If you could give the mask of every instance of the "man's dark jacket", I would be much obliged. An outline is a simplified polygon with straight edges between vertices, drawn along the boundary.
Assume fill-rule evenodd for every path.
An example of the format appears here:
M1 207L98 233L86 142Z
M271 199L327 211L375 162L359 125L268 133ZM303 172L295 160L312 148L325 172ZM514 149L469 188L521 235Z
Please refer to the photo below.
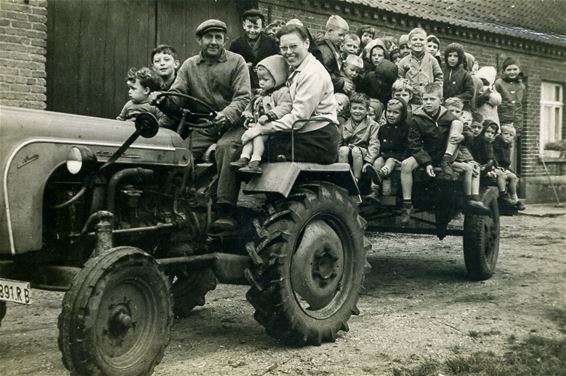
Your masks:
M248 42L246 35L244 35L234 40L231 44L229 50L239 54L243 57L246 63L250 62L254 65L250 71L250 75L252 88L258 88L258 80L257 75L253 70L260 61L267 57L274 55L279 54L279 47L277 42L272 38L263 32L261 32L258 38L260 38L256 56L255 56L252 48Z

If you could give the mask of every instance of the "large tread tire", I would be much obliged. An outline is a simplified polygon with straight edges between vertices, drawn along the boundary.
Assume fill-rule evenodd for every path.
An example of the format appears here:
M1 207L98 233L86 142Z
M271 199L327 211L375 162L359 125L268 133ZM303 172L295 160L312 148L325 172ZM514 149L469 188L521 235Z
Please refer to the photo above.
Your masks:
M7 310L6 303L5 301L0 301L0 326L1 328L1 323L6 314Z
M216 288L218 281L212 269L204 269L197 271L192 271L178 275L172 286L172 291L174 303L173 310L176 318L184 318L188 316L196 306L203 306L205 303L205 294Z
M164 351L170 340L170 330L173 322L172 301L168 278L160 271L157 263L153 257L133 247L116 247L99 256L90 259L74 279L71 287L64 296L62 310L58 320L59 334L58 343L63 356L63 363L72 375L108 375L117 376L150 375L155 367L162 359Z
M493 187L489 187L483 194L482 200L486 206L490 208L491 212L491 216L484 216L473 214L465 214L464 225L463 243L465 264L469 277L474 280L485 280L490 278L495 271L499 250L500 224L500 219L498 203L498 194L497 189Z
M269 205L268 218L261 223L254 223L259 239L247 247L253 266L245 272L251 285L246 297L255 309L254 318L265 327L268 334L286 343L297 345L311 344L316 345L329 341L334 342L340 330L348 331L348 320L352 314L360 314L356 306L367 268L366 251L369 243L364 241L364 231L366 223L358 214L356 206L346 190L328 182L318 182L297 186L290 196ZM328 245L333 239L336 246Z

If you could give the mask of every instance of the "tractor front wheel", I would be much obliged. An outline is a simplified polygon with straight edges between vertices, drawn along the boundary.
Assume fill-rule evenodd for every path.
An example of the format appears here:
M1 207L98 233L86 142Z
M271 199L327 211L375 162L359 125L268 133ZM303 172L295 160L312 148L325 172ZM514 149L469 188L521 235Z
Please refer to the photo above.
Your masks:
M64 296L62 312L59 317L59 346L63 356L63 362L73 375L106 375L127 376L151 374L155 366L162 359L164 351L170 339L170 330L173 320L171 295L168 278L160 271L154 258L138 249L131 247L117 247L89 260L75 278L70 289Z

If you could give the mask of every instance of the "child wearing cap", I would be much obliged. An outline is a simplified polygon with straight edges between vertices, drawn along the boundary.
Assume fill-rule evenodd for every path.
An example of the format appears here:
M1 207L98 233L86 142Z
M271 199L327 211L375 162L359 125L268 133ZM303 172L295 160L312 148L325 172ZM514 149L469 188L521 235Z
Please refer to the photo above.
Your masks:
M246 120L248 127L252 127L261 126L269 122L280 118L291 111L292 105L289 88L285 85L288 73L288 67L284 58L280 55L274 55L264 59L257 64L257 72L259 88L258 94L252 100L242 115ZM267 136L256 137L251 141L244 144L240 159L230 164L238 169L242 172L256 174L261 174L262 170L260 164L265 148L264 146Z
M258 9L249 9L243 13L242 20L242 27L244 31L244 35L234 40L229 47L230 51L240 54L245 60L249 68L252 89L258 88L258 79L254 69L258 62L269 56L280 54L278 44L274 39L270 37L263 31L265 24L265 17Z
M373 164L379 153L379 146L378 133L379 125L367 117L369 106L369 99L365 94L359 93L354 93L350 98L350 119L344 124L342 138L342 145L339 149L339 162L346 163L350 163L351 160L352 171L356 179L361 178L362 168L365 163Z
M408 34L404 34L399 37L398 45L399 51L399 55L400 59L403 59L404 57L409 55L411 51L408 45L409 40L409 36Z
M156 106L150 104L150 93L160 89L160 79L156 72L149 68L144 67L139 69L135 68L131 68L128 72L126 79L126 83L128 87L128 93L129 99L116 119L123 121L135 121L136 117L141 113L152 113L158 120L164 117L164 114L158 110Z
M364 75L360 82L358 91L363 92L371 98L376 98L382 103L387 103L391 96L391 89L393 82L398 78L398 69L396 65L387 59L389 55L384 43L379 39L375 39L368 44L369 49L368 53L371 68Z
M343 81L345 84L339 85L340 89L335 89L335 93L344 93L349 95L356 91L356 83L360 74L363 70L363 62L362 58L356 55L352 54L345 59L341 69L339 81Z

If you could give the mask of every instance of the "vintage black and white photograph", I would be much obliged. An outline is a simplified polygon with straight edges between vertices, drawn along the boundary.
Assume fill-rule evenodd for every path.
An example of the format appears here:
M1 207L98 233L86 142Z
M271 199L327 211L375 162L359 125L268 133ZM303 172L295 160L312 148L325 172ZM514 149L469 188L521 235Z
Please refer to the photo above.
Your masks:
M0 0L0 376L184 376L566 376L566 125L564 92L566 88L566 0Z

